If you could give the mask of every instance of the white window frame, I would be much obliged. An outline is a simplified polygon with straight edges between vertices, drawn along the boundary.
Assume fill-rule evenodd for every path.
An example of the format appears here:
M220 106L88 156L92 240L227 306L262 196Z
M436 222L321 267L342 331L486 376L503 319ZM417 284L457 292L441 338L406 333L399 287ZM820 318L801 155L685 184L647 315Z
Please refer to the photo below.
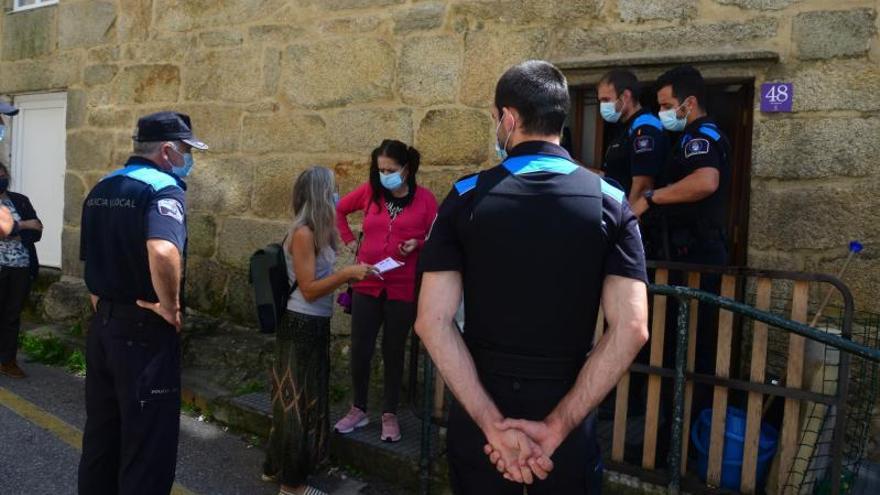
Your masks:
M22 0L14 0L13 7L13 12L18 12L25 11L48 6L58 4L59 0L35 0L35 3L31 5L22 5Z

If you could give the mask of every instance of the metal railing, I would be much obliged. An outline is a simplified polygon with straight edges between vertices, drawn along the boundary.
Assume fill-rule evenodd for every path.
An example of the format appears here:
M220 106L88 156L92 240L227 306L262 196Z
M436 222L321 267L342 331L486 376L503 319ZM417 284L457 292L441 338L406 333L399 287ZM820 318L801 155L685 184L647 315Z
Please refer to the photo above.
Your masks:
M682 488L683 456L686 451L689 414L689 382L724 388L724 404L727 399L727 389L784 398L793 401L807 401L836 407L831 445L830 492L834 495L840 495L840 484L832 480L841 480L847 414L846 414L851 355L875 363L880 363L880 349L865 346L851 340L853 309L852 297L847 287L837 279L828 275L766 270L757 270L739 267L715 267L665 263L653 264L651 268L740 278L751 277L761 280L788 280L802 283L817 282L829 284L837 290L842 301L840 335L830 334L801 322L779 316L766 309L760 309L733 299L694 288L662 284L649 286L649 294L654 297L671 298L679 302L675 333L675 367L671 369L656 365L633 364L630 371L673 380L671 444L669 455L668 477L648 470L612 464L612 468L623 467L628 474L643 475L655 483L665 479L669 494L679 494ZM695 324L689 320L696 312L690 310L694 303L722 310L841 351L840 356L838 384L834 394L801 389L798 382L792 388L714 375L700 374L692 371L693 363L689 363L689 337L693 335ZM421 494L429 493L431 478L433 425L443 425L443 419L437 415L435 398L440 397L433 388L435 384L433 363L425 356L423 361L422 428L420 465L421 475ZM713 447L717 452L714 460L719 464L721 447ZM805 314L807 301L801 301ZM720 419L721 428L724 429L724 419ZM626 422L626 406L622 420ZM713 419L713 430L717 427Z

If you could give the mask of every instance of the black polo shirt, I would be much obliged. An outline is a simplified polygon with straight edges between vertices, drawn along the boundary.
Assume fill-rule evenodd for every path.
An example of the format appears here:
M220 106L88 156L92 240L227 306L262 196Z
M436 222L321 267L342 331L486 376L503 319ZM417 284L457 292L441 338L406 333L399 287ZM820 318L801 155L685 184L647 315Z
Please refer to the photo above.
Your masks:
M669 150L668 138L659 119L646 109L641 109L622 125L618 126L618 133L610 143L606 151L603 167L606 176L620 184L628 198L632 187L632 178L636 176L648 176L654 178L655 182L660 178L663 165L667 158Z
M645 262L638 224L620 190L609 185L595 174L575 164L564 149L551 143L539 141L519 144L501 165L458 181L440 207L436 221L420 258L422 272L459 271L463 276L466 323L464 338L469 346L522 355L583 358L591 346L603 280L606 275L616 275L646 281Z
M162 170L154 163L142 157L131 157L123 168L112 173L103 179L93 188L84 202L81 226L80 258L85 262L85 281L91 293L103 299L123 303L133 303L138 300L157 301L150 274L146 240L161 239L172 242L185 257L187 237L186 220L185 183L171 173Z
M724 231L726 227L726 218L731 176L730 153L730 143L714 121L707 117L701 117L688 125L672 150L666 168L665 183L670 184L680 181L700 168L709 167L719 170L719 185L716 191L707 197L697 202L663 206L662 210L667 216L671 228L685 228L697 231Z

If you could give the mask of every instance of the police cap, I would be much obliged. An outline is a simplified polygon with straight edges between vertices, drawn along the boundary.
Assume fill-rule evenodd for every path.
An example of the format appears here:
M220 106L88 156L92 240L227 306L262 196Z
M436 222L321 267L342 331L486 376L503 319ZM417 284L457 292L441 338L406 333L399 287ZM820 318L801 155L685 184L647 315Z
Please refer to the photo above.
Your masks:
M13 116L19 113L19 109L13 106L6 103L0 102L0 114L8 115Z
M132 138L139 142L174 141L181 141L195 148L202 150L208 149L207 145L196 138L193 133L190 116L180 113L167 111L147 115L138 119L136 135Z

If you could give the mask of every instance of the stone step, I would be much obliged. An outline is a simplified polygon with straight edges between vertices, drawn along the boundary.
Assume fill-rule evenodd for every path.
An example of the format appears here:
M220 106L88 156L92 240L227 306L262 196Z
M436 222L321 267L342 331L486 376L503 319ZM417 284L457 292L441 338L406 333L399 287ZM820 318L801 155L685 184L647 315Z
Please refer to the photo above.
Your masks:
M373 417L369 425L347 435L331 434L329 447L330 456L335 463L385 480L414 493L419 487L419 463L421 448L421 420L408 408L404 407L399 415L402 438L400 442L390 443L380 441L380 419ZM209 413L219 422L266 439L271 421L271 402L269 394L260 392L234 396L218 388L208 376L208 370L184 370L183 383L183 400ZM434 428L435 434L432 443L434 455L432 493L442 493L447 483L445 478L447 470L440 448L446 443L441 439L442 432ZM347 406L339 405L331 409L331 423L347 412Z

